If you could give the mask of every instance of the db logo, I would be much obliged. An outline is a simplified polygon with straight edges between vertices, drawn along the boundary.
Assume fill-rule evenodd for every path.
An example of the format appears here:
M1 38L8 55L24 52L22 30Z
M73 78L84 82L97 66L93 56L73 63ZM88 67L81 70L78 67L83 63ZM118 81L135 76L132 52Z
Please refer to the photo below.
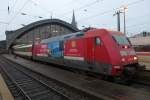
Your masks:
M71 44L73 49L74 48L76 47L76 42L74 41L73 40Z

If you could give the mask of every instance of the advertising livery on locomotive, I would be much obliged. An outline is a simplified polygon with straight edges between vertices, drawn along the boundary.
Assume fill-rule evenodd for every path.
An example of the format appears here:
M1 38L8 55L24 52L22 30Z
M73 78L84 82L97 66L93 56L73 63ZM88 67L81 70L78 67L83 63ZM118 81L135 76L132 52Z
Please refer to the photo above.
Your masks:
M93 30L84 31L73 33L66 35L59 36L41 40L42 41L34 40L33 44L24 45L26 44L18 45L14 45L13 48L15 54L31 58L34 60L62 65L76 69L88 72L90 72L107 76L111 76L111 77L124 79L124 78L132 76L135 74L138 63L137 57L135 52L131 45L130 41L128 39L123 33L115 31L113 31L105 29L91 29Z

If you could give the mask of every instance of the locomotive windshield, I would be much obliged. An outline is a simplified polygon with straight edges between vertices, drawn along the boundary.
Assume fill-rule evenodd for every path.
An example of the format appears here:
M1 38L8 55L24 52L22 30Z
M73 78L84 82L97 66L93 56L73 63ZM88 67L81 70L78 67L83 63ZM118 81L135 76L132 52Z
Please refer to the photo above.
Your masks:
M113 37L118 44L123 45L125 44L130 45L129 40L124 36L117 35L113 35Z

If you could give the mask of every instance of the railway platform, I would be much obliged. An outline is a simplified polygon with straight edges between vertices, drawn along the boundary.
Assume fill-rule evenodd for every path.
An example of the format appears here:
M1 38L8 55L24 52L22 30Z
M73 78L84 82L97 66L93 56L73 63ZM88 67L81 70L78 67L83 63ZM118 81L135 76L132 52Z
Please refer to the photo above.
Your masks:
M140 62L141 65L145 65L146 66L146 70L149 70L150 72L150 62Z
M9 90L1 74L0 75L0 100L14 100L14 99Z
M145 65L146 66L146 70L150 70L150 55L139 55L138 58L139 62L141 65Z
M13 55L2 55L6 58L23 66L30 69L42 74L48 77L59 81L69 86L77 89L87 93L91 95L93 95L99 98L106 100L142 100L150 100L150 93L148 92L143 91L132 88L127 86L123 86L118 84L112 83L97 79L89 79L85 76L79 75L65 70L53 67L50 65L39 64L39 63L28 60L18 57L17 56L17 60L16 58L15 60Z

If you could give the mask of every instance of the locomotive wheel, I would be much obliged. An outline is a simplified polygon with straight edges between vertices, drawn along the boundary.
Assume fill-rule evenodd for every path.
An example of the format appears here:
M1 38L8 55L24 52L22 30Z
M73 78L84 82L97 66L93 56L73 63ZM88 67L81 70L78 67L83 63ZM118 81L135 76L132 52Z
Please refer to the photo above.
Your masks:
M136 77L137 69L136 67L130 66L128 67L126 67L123 73L123 75L114 77L114 82L117 83L121 84L130 85L135 77Z

